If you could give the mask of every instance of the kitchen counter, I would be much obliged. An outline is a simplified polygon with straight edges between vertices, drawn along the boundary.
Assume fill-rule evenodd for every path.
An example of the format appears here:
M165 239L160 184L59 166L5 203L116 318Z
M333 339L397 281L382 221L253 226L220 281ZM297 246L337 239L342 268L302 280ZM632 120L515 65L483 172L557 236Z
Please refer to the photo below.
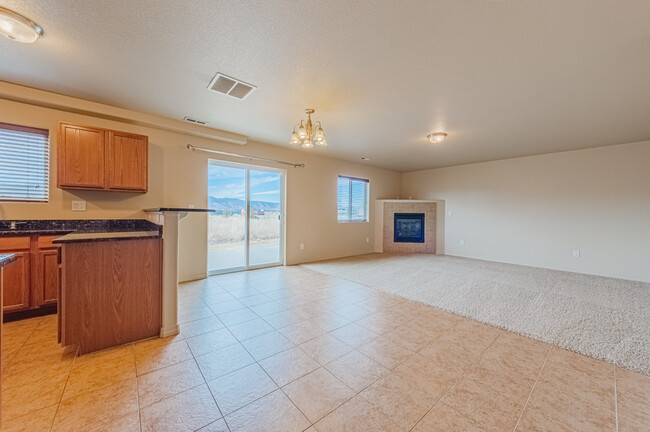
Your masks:
M215 212L215 209L189 208L175 208L171 207L167 208L163 207L161 208L152 208L144 209L144 211L148 213L169 212L204 212L211 213Z
M1 268L15 261L17 257L13 254L0 254L0 268Z
M112 240L130 240L157 237L161 237L160 231L133 231L129 232L114 232L70 233L52 240L54 244L64 243L83 242L114 241Z
M144 219L89 219L85 220L6 220L0 221L0 236L15 236L39 234L44 235L51 235L73 233L95 233L147 231L161 231L162 227Z

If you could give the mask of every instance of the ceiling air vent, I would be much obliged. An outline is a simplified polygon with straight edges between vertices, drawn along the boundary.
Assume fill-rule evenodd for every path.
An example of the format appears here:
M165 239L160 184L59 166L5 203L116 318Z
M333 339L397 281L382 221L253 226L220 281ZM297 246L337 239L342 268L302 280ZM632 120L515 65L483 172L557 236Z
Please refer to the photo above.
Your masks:
M231 77L225 75L218 72L209 85L207 89L242 100L246 98L257 87L252 85Z
M208 124L208 122L206 121L199 120L186 116L182 119L186 122L190 123L204 126Z

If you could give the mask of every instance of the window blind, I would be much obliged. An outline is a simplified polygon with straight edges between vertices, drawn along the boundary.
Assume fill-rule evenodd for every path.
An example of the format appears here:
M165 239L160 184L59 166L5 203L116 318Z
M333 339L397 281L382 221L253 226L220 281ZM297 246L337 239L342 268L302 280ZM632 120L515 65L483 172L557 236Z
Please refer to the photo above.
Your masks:
M47 130L0 123L0 200L19 201L48 201L49 193L49 131Z
M338 176L338 222L367 222L369 219L369 181L366 179L352 178L354 177Z

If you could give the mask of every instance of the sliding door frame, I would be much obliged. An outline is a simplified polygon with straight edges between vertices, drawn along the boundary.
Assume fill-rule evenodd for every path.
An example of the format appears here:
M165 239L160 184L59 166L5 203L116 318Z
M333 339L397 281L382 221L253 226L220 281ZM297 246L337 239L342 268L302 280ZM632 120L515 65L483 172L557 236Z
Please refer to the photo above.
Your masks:
M210 158L208 160L208 166L213 165L241 169L245 170L245 197L246 207L245 230L245 263L244 267L236 267L215 271L211 271L207 266L209 260L206 259L206 270L207 276L243 271L286 265L286 175L287 171L283 169L250 164L239 163ZM280 174L280 216L279 249L279 261L271 263L250 266L250 259L250 170L257 171L265 171Z

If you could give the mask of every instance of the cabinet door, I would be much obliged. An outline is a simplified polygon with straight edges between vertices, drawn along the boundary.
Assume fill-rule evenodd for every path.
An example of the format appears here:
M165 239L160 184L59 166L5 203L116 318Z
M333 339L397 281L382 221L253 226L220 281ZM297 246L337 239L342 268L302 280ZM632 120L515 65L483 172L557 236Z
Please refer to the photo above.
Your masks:
M59 132L58 147L58 187L76 189L103 189L104 185L105 131L101 129L78 126L61 123Z
M14 253L16 257L16 261L4 267L4 280L3 285L4 289L3 296L3 312L25 309L29 307L30 291L30 252L9 252L6 253Z
M57 303L59 286L58 261L58 249L52 249L48 250L39 250L36 255L38 261L33 276L32 286L35 292L33 297L38 306L43 306Z
M106 188L113 190L138 191L147 191L147 186L148 170L147 166L148 158L148 137L144 136L114 131L108 131L106 151L107 170L106 171Z

